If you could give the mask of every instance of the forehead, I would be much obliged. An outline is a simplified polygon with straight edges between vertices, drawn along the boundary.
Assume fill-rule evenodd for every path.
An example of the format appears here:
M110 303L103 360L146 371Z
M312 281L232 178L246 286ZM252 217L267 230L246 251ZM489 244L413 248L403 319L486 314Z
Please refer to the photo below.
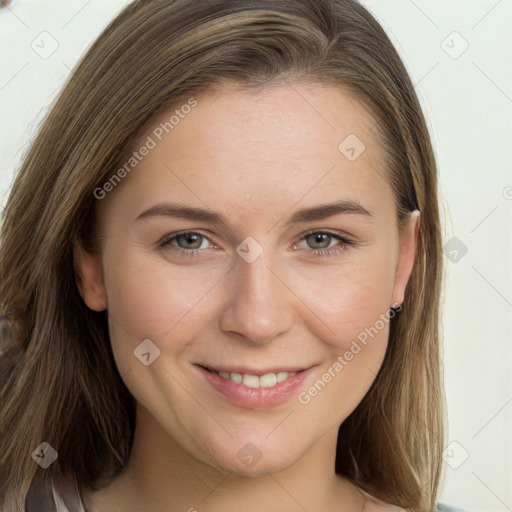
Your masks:
M291 206L300 200L302 206L338 199L353 199L369 203L392 199L384 168L385 155L379 139L375 121L366 108L353 96L343 89L308 83L287 82L256 91L223 85L195 98L194 108L175 106L154 121L135 149L148 143L153 147L112 195L129 202L131 208L139 209L172 199L218 209L250 215ZM191 104L185 98L183 105Z

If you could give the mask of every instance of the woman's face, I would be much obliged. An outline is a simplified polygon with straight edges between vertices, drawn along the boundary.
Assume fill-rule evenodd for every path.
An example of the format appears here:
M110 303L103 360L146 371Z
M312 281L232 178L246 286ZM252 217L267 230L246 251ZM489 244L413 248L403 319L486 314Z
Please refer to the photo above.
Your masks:
M261 474L287 467L305 455L326 435L335 437L338 427L360 402L377 375L386 350L392 306L401 303L414 258L417 220L414 216L401 238L398 233L393 195L386 177L384 149L379 145L374 119L344 91L315 84L275 85L261 92L220 89L189 102L194 108L174 109L158 120L137 146L137 165L98 205L102 237L101 256L83 253L79 257L83 297L91 309L108 311L112 349L121 375L145 415L195 459L238 474Z

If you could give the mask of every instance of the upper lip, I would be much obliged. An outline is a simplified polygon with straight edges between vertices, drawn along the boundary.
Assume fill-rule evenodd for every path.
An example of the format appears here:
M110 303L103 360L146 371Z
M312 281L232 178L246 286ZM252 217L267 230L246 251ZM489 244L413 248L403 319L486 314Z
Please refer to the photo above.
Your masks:
M217 372L235 373L259 376L265 375L271 373L278 373L282 372L295 373L311 368L311 365L290 367L292 366L275 366L264 369L258 368L250 368L246 366L230 366L230 367L219 365L220 366L205 364L198 364L198 366Z

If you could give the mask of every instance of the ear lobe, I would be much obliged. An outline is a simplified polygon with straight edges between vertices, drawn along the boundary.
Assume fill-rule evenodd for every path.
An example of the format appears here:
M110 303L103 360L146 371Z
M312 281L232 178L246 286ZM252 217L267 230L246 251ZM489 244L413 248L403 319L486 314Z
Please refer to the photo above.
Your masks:
M416 256L416 252L420 234L420 212L417 210L411 213L406 225L400 237L399 255L395 275L395 280L393 290L391 307L395 307L404 302L405 290L411 274Z
M80 294L85 303L91 310L100 312L107 309L107 299L102 275L100 255L99 252L94 252L86 250L78 241L74 247L74 263L76 283Z

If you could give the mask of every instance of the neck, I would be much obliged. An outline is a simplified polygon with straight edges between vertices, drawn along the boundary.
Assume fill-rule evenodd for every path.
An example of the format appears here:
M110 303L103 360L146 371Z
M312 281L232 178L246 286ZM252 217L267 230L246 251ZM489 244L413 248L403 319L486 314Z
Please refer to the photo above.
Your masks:
M277 504L281 512L295 512L299 510L321 510L325 512L362 511L364 500L362 493L346 480L335 474L334 470L337 430L327 433L299 460L283 469L257 476L244 476L228 472L198 460L187 453L171 438L145 409L138 408L135 435L129 464L127 468L114 482L91 498L92 506L86 501L87 512L96 512L105 506L113 512L120 510L124 512L141 511L233 512L237 511L252 512L275 509Z

